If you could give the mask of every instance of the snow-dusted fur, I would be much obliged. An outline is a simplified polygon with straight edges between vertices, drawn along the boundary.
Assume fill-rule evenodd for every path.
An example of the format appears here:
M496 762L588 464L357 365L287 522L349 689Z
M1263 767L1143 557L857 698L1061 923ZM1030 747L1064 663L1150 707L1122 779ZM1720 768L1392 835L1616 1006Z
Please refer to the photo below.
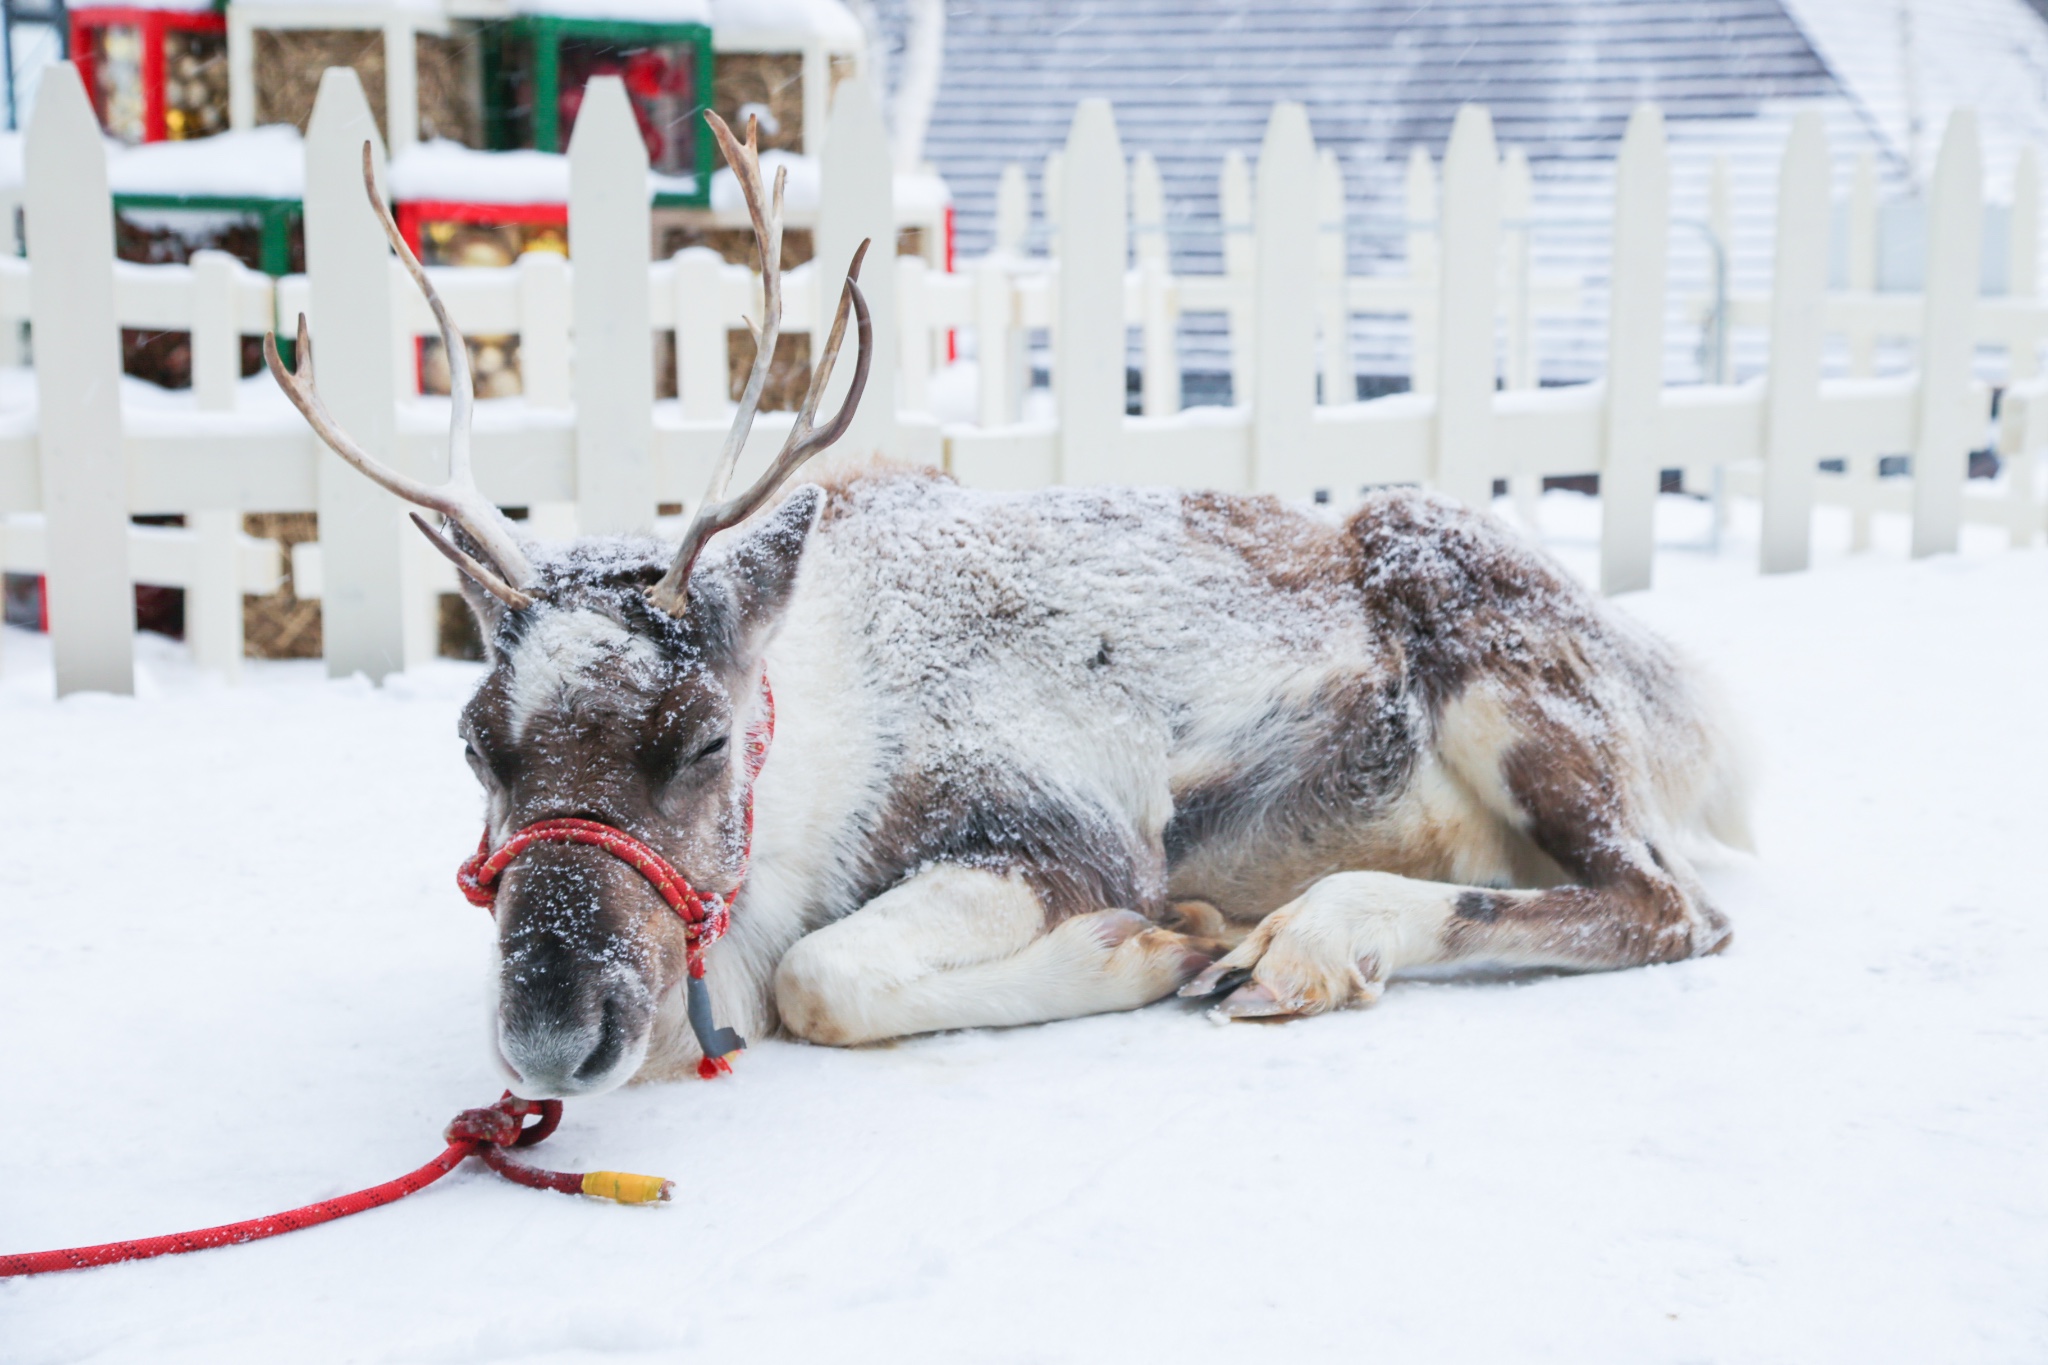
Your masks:
M1603 606L1493 520L1424 493L1380 492L1341 523L1268 499L1159 490L968 491L927 473L879 470L797 492L706 554L680 620L653 611L643 595L671 558L658 542L583 541L542 562L533 607L513 613L474 593L495 665L463 721L490 799L494 842L533 819L584 814L630 829L706 889L728 887L740 869L742 780L733 741L752 717L764 667L777 699L777 735L758 785L753 863L728 936L709 955L714 1005L745 1034L776 1027L831 1044L1135 1007L1175 991L1218 997L1218 1016L1298 1014L1370 1002L1395 971L1457 961L1609 968L1712 952L1728 940L1726 921L1703 901L1688 859L1703 845L1744 842L1741 778L1698 680L1646 631ZM680 1002L681 937L674 919L633 873L592 849L540 845L512 865L501 896L500 1047L526 1093L566 1094L685 1071L698 1059Z

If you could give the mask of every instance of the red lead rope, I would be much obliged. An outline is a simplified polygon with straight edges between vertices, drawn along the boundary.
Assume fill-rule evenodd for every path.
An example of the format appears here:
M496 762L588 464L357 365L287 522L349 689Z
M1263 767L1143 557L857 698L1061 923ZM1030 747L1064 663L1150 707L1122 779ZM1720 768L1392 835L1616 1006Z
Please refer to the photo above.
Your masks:
M627 1203L661 1202L671 1198L672 1182L624 1172L558 1172L526 1166L505 1156L505 1149L530 1146L550 1134L561 1120L562 1102L521 1100L507 1092L495 1105L461 1112L443 1134L449 1146L430 1162L404 1176L364 1190L265 1217L180 1234L34 1253L0 1254L0 1278L86 1268L250 1242L317 1225L387 1204L419 1191L450 1172L468 1156L477 1155L502 1176L529 1187L590 1195Z
M520 1100L507 1091L495 1105L461 1112L445 1131L446 1150L415 1171L368 1189L261 1218L179 1234L34 1253L0 1254L0 1278L85 1268L256 1241L389 1204L427 1187L474 1154L504 1177L529 1187L635 1203L663 1202L671 1198L672 1181L624 1172L555 1172L511 1161L505 1150L534 1145L553 1132L563 1116L560 1100ZM639 870L686 925L690 1019L706 1054L699 1073L707 1078L730 1070L729 1058L743 1043L729 1030L713 1027L702 983L704 950L726 932L739 887L721 895L700 893L658 853L620 829L594 821L561 819L527 825L493 853L488 847L488 830L477 854L461 864L457 883L473 904L494 907L498 879L508 864L536 842L567 842L598 847ZM762 709L745 737L745 842L741 880L750 859L754 820L753 790L774 731L774 699L765 674L761 681Z

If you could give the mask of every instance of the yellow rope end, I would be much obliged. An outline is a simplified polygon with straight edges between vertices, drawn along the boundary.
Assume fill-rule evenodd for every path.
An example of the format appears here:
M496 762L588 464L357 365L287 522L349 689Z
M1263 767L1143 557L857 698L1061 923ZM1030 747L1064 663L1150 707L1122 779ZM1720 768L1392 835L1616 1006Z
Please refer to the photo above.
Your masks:
M583 1175L581 1191L584 1195L629 1204L664 1202L671 1198L672 1182L660 1177L613 1171L593 1171Z

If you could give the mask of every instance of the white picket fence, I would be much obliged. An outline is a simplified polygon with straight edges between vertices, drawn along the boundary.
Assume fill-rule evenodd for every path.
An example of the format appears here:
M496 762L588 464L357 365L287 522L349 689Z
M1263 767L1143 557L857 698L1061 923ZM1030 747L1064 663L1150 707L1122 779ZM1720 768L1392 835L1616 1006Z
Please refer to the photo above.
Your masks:
M1916 297L1827 291L1830 162L1818 116L1798 122L1783 161L1774 291L1733 303L1733 321L1770 328L1770 371L1747 384L1667 387L1663 379L1669 175L1661 115L1645 107L1632 119L1616 165L1607 375L1589 386L1534 388L1533 316L1578 306L1578 283L1529 276L1527 163L1498 154L1484 109L1460 112L1436 183L1426 156L1409 167L1409 268L1401 277L1346 277L1341 186L1298 104L1277 105L1253 172L1239 157L1224 162L1225 272L1208 278L1171 275L1156 167L1125 158L1108 105L1089 101L1047 173L1050 252L1026 255L1022 173L1004 177L997 251L950 277L882 251L868 258L879 364L846 450L938 462L969 485L1018 489L1058 482L1161 483L1344 498L1369 485L1421 481L1482 504L1498 479L1526 491L1544 476L1598 473L1602 490L1601 584L1614 592L1648 585L1659 470L1674 468L1762 499L1766 569L1804 567L1816 499L1897 503L1912 514L1915 553L1953 549L1965 518L1998 522L2024 540L2043 524L2029 450L2048 438L2048 393L2029 377L2048 316L2030 272L2005 299L1977 298L1981 177L1974 120L1960 114L1948 130L1932 190L1925 289ZM454 583L390 498L328 456L276 395L236 379L237 337L305 311L317 336L319 384L341 423L399 466L428 477L444 461L446 401L416 396L413 341L433 326L362 205L359 148L375 127L353 74L327 72L307 140L307 275L273 283L210 254L183 268L114 263L97 131L74 76L46 80L26 146L30 262L0 265L0 319L30 319L41 401L32 415L0 413L0 559L45 570L59 690L132 686L132 581L186 583L200 658L230 671L239 652L239 595L275 579L275 560L238 536L242 511L318 511L322 538L294 556L299 591L321 595L329 670L378 676L433 654L434 598ZM755 305L756 279L701 248L650 263L645 154L620 88L594 83L570 150L573 263L537 253L506 270L436 270L457 322L472 334L518 336L524 396L478 403L475 461L484 490L552 535L645 529L658 505L695 498L729 420L726 332ZM825 136L816 262L787 279L787 331L816 326L831 286L862 237L891 241L890 158L875 102L856 81L841 88ZM196 391L186 409L120 403L117 326L191 329ZM1417 349L1413 391L1364 403L1349 400L1348 322L1357 312L1408 314ZM1178 317L1203 311L1229 318L1236 406L1179 410ZM2018 471L1993 498L1965 496L1966 452L1986 435L1987 393L1970 375L1979 343L2014 349L2001 441ZM1860 327L1913 339L1918 369L1891 377L1822 378L1823 334ZM948 335L965 331L979 358L978 422L942 426L925 411ZM1028 348L1040 328L1049 340L1053 417L1020 421ZM1850 456L1852 472L1888 453L1910 454L1914 477L1871 487L1818 472L1821 459ZM656 336L673 331L678 400L655 401ZM772 413L757 424L748 458L766 459L790 418ZM1144 413L1126 416L1126 366L1136 329ZM129 515L183 513L188 530L145 537Z
M1602 584L1612 592L1648 584L1653 499L1660 470L1682 468L1694 488L1721 485L1764 501L1764 567L1796 570L1808 562L1812 505L1819 499L1911 512L1916 553L1954 548L1963 519L2001 524L2023 541L2043 526L2030 449L2048 437L2026 423L2048 400L2031 379L2048 315L2029 266L2001 299L1977 298L1981 173L1974 120L1965 112L1950 127L1931 192L1926 288L1917 295L1828 290L1831 166L1819 115L1798 120L1782 166L1774 291L1732 301L1731 322L1770 329L1770 371L1749 384L1666 387L1662 378L1670 173L1660 116L1645 108L1631 121L1616 167L1607 374L1599 384L1534 390L1525 333L1531 308L1524 253L1508 234L1526 231L1526 170L1498 156L1482 109L1462 112L1444 158L1440 210L1426 219L1427 162L1411 165L1409 274L1388 284L1349 280L1345 311L1332 306L1326 160L1319 159L1300 109L1277 108L1260 154L1251 234L1227 238L1224 276L1179 281L1125 268L1123 159L1107 107L1083 108L1064 152L1048 170L1058 248L1036 271L1056 297L1051 369L1059 403L1057 421L947 432L950 468L969 482L1021 487L1054 480L1163 481L1303 495L1417 480L1481 501L1497 479L1527 488L1543 476L1599 473L1603 492ZM1178 295L1231 315L1237 408L1157 416L1126 419L1106 377L1129 326L1142 326L1145 374L1171 369L1151 352L1164 329L1131 299ZM1367 311L1410 312L1416 340L1415 392L1367 402L1316 402L1316 374L1344 370L1345 312ZM1966 452L1987 435L1988 392L1970 378L1979 345L2009 347L2014 376L1999 437L2012 469L1991 496L1965 496ZM1867 334L1912 339L1918 367L1908 375L1822 379L1824 336L1847 332L1856 355L1868 357ZM2014 260L2037 251L2031 201L2013 224ZM1910 454L1914 479L1875 479L1879 454ZM1015 326L1039 323L1023 291ZM1818 462L1845 457L1848 475L1824 474ZM979 330L986 375L990 329ZM1228 260L1241 239L1251 260ZM1561 305L1571 286L1550 284ZM2027 168L2018 195L2033 194Z
M1124 278L1125 320L1139 332L1141 412L1151 417L1180 411L1183 370L1178 325L1185 314L1215 313L1227 319L1232 393L1242 396L1252 391L1256 251L1252 172L1242 152L1229 150L1219 160L1218 188L1224 269L1219 275L1172 275L1164 189L1155 159L1143 151L1130 160L1130 238L1133 260ZM1419 146L1409 155L1400 223L1406 256L1399 273L1349 274L1347 208L1341 171L1334 151L1319 151L1316 166L1316 298L1321 402L1345 402L1356 388L1350 325L1355 314L1399 315L1408 321L1414 343L1409 387L1418 393L1435 391L1435 322L1440 290L1437 247L1438 183L1431 155ZM1051 265L1057 254L1066 174L1064 151L1054 151L1043 165L1045 257L1033 259L1025 250L1031 234L1028 188L1022 166L1007 166L999 186L994 250L973 269L991 284L978 295L973 317L982 366L977 421L987 427L1017 422L1026 372L1023 333L1055 324ZM1512 148L1503 156L1500 179L1502 384L1508 389L1536 388L1536 320L1572 314L1583 306L1581 280L1536 273L1531 268L1533 186L1526 155Z

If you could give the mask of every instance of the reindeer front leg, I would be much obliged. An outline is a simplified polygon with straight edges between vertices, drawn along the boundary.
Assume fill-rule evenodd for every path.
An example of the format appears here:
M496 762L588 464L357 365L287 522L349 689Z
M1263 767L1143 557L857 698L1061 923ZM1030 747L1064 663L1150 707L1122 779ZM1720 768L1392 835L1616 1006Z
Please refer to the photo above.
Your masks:
M1601 745L1536 718L1473 705L1451 708L1440 728L1442 759L1491 813L1524 835L1574 880L1548 889L1509 890L1439 883L1373 871L1350 871L1327 876L1262 920L1246 941L1183 988L1182 996L1224 996L1212 1013L1223 1019L1317 1013L1376 1002L1388 977L1407 968L1465 963L1600 970L1672 961L1721 950L1731 936L1726 919L1706 902L1692 870L1674 850L1653 840L1649 817L1655 799L1627 778L1631 767Z
M776 1005L788 1030L813 1042L843 1046L947 1029L1025 1024L1136 1008L1162 998L1210 962L1217 947L1157 925L1131 910L1109 909L1068 917L1049 927L1041 900L1021 875L943 864L920 873L845 918L805 936L786 953L775 975Z

